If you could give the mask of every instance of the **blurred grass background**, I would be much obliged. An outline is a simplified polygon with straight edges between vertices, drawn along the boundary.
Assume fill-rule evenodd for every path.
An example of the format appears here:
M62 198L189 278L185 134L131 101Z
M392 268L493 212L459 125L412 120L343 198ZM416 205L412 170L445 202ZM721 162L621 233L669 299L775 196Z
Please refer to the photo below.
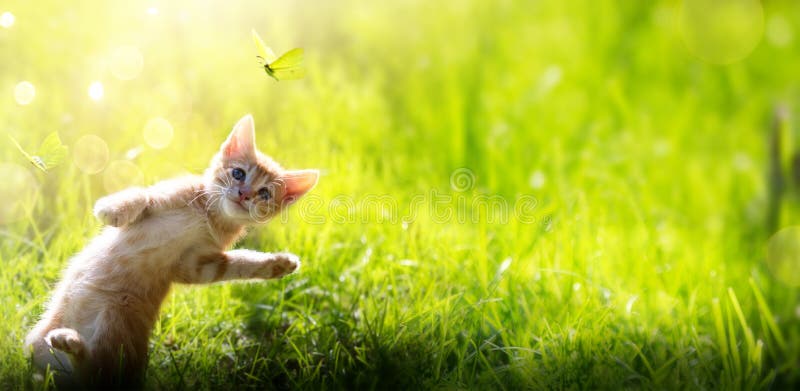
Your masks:
M100 227L90 213L94 200L112 190L113 164L91 175L74 165L76 141L90 133L106 141L110 160L138 168L143 184L204 168L235 121L247 112L255 114L259 148L290 168L321 168L324 175L314 192L317 222L304 217L311 201L297 205L287 222L255 229L239 246L268 251L287 249L305 261L299 274L278 282L174 288L153 334L147 382L149 388L487 388L790 388L800 383L800 293L790 277L769 273L765 249L773 231L766 227L769 122L778 101L798 110L800 2L731 0L745 12L725 13L720 1L700 0L687 9L680 1L388 1L384 2L142 1L10 1L2 2L0 38L0 129L32 151L53 130L71 150L66 162L43 174L27 163L9 140L0 140L1 176L14 179L3 184L4 209L23 213L0 226L0 356L0 385L7 389L47 387L34 381L20 346L68 260ZM430 209L432 193L449 196L452 209L481 197L536 198L535 221L494 221L477 211L469 222L437 219ZM258 67L249 31L254 27L277 53L303 46L309 75L302 81L273 82ZM421 194L425 201L412 222L379 219L387 210L360 202L371 195L390 196L404 214ZM146 144L142 130L151 118L167 119L175 135L164 149ZM141 69L123 80L114 75L132 64L113 59L121 46L141 55ZM14 91L22 80L35 86L33 100L21 105ZM778 222L782 228L797 224L798 212L790 199ZM469 189L451 186L453 172L468 172ZM86 92L92 82L102 83L102 96L95 101ZM124 186L138 176L120 173ZM800 265L795 253L787 270Z

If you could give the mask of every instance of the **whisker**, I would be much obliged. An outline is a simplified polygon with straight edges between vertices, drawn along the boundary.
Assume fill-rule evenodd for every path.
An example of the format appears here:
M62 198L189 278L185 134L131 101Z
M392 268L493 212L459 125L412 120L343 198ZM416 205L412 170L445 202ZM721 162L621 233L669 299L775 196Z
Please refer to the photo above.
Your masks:
M214 189L205 189L198 191L198 194L191 200L187 203L187 205L191 204L199 198L205 195L210 197L219 192L218 190Z
M194 198L187 202L187 205L190 205L195 201L202 196L207 194L207 192L205 191L200 191L197 196L194 197Z
M207 202L205 212L207 213L210 211L211 207L221 200L221 196L212 196L209 198L209 202Z

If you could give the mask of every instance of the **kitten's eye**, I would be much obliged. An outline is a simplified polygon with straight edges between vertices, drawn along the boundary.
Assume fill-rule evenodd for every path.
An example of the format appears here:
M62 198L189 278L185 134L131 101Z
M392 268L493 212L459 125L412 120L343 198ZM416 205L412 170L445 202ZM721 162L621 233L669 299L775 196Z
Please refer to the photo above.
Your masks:
M246 175L244 171L242 169L238 168L234 168L232 171L232 175L234 179L238 180L242 180L244 179Z
M258 192L259 197L260 197L264 200L269 200L271 197L271 195L268 189L266 188L260 188Z

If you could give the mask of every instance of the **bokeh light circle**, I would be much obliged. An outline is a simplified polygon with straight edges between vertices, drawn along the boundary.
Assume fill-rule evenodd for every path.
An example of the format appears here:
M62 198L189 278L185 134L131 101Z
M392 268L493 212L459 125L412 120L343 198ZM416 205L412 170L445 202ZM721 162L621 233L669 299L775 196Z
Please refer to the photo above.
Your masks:
M4 224L16 221L25 216L25 207L34 200L36 194L37 184L36 180L29 170L22 166L12 163L0 163L0 176L3 180L3 184L0 188L0 206L0 224Z
M764 30L764 12L760 0L683 0L681 10L681 25L684 41L689 50L698 57L708 62L716 64L729 64L744 59L753 51L760 41Z
M536 170L529 178L529 184L531 188L536 189L540 189L545 186L546 181L546 177L542 171Z
M90 98L95 101L98 101L102 99L104 95L104 87L102 83L98 81L94 81L89 85L88 90L88 94Z
M138 48L134 46L120 46L111 51L109 62L109 67L112 74L117 78L121 80L131 80L137 77L142 71L144 62L142 54Z
M96 174L103 170L108 162L109 158L109 149L105 141L100 137L93 135L85 135L76 141L72 153L74 162L80 170L88 174Z
M790 286L800 286L800 226L796 226L783 229L772 236L769 240L767 247L767 255L766 259L768 268L776 279Z
M0 14L0 27L7 28L8 28L12 27L15 22L15 17L12 13L7 11Z
M149 120L145 125L143 131L144 138L146 143L153 148L160 149L167 147L171 142L173 138L174 132L172 125L164 118L157 117Z
M140 168L131 162L126 160L116 160L109 163L103 174L103 181L105 189L108 193L112 193L134 186L142 186L144 183L144 175Z
M794 37L792 27L784 17L780 15L774 15L767 21L765 34L768 41L773 45L777 47L786 47L792 44Z
M22 81L15 86L14 95L16 102L21 105L27 105L31 103L35 98L36 92L35 88L33 84L27 81Z

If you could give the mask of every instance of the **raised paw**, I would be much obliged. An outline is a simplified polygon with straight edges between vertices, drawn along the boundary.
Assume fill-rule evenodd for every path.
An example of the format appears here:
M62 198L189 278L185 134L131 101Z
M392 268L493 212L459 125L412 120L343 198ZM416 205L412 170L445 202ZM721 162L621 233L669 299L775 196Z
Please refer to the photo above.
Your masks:
M271 255L274 257L270 263L271 269L271 274L269 278L280 278L293 272L298 269L300 265L300 261L297 255L290 253L276 253Z
M94 208L94 215L105 224L117 227L121 227L132 223L138 219L147 206L147 202L145 198L141 197L129 197L123 192L104 197L97 201Z
M51 347L76 356L82 355L84 351L84 344L80 336L75 329L63 328L57 328L59 329L54 329L47 333L45 340L47 344Z

